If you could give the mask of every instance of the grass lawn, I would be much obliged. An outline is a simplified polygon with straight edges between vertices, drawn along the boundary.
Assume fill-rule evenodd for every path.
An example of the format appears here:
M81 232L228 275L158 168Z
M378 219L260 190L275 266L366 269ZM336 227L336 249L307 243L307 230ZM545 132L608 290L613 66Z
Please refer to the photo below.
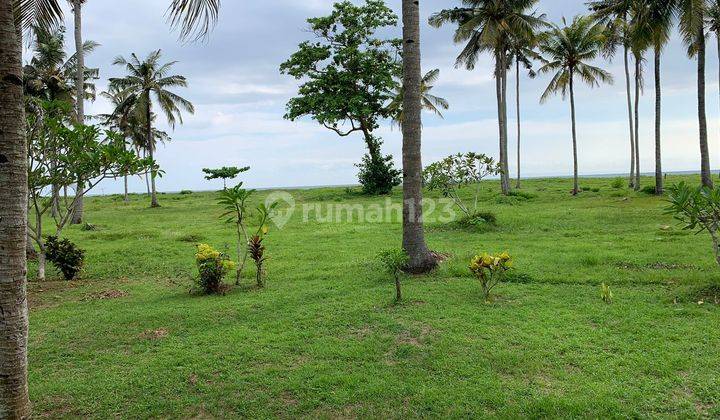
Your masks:
M398 216L386 223L303 221L303 209L298 209L283 229L272 228L266 240L269 257L266 289L253 289L253 270L248 266L243 285L224 296L199 297L188 292L194 275L194 242L235 249L232 226L221 223L214 193L160 196L162 208L148 209L149 198L134 195L128 205L119 197L94 197L86 201L86 215L98 230L69 229L66 236L87 250L87 268L78 282L62 282L53 268L46 283L30 282L31 325L29 351L31 395L37 417L302 417L320 418L491 417L720 417L720 272L713 259L709 237L684 231L664 212L664 199L611 187L611 179L583 179L581 186L600 190L570 197L571 181L563 178L524 181L525 197L499 197L496 182L484 183L481 207L497 214L498 227L481 232L452 228L438 222L428 222L426 237L432 249L450 256L432 275L404 279L404 303L393 305L394 282L373 263L378 251L399 246L401 227ZM499 285L494 303L483 303L479 287L466 268L473 253L506 251L513 255L516 268L508 282ZM386 205L386 198L363 197L342 188L291 191L300 208L304 203ZM601 282L610 284L616 298L607 306L600 297ZM697 183L696 177L669 177L669 184L684 178ZM255 198L257 203L269 193L261 191ZM400 204L400 190L390 197Z

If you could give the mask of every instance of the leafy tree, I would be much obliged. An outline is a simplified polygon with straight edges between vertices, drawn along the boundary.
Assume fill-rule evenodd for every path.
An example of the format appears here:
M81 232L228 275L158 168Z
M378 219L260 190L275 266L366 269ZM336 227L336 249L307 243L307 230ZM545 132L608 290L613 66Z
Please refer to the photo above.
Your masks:
M428 72L422 77L420 90L421 92L421 103L423 109L435 114L441 118L444 118L441 110L449 110L449 102L444 98L436 96L429 92L434 88L433 84L438 80L440 71L439 69L435 69ZM401 127L403 119L403 112L402 108L403 102L403 94L404 90L400 82L394 92L394 96L388 107L393 116L392 118L394 123Z
M499 174L501 169L494 159L483 154L470 152L465 154L455 154L428 166L424 171L425 185L431 190L436 190L441 192L443 196L451 198L459 209L468 217L472 217L477 213L480 188L481 181L487 177ZM463 201L460 192L465 186L476 185L474 204L472 208Z
M194 114L194 106L187 100L167 89L187 86L186 77L179 75L170 75L169 71L176 62L161 64L161 50L153 51L142 63L133 52L128 60L122 57L117 57L112 64L124 66L128 74L122 78L110 78L111 85L116 86L126 94L133 95L136 99L135 107L142 112L145 124L146 145L150 159L154 161L154 152L156 145L152 124L153 118L152 105L156 103L173 129L177 121L182 124L182 110ZM159 207L155 183L155 179L158 174L158 168L154 167L151 172L151 207Z
M234 179L241 173L248 171L251 167L247 166L242 168L234 167L224 167L216 169L204 168L202 171L206 174L205 178L206 180L223 179L223 189L226 191L227 187L226 183L228 179Z
M110 131L103 133L96 127L76 124L71 129L66 126L69 119L68 104L57 102L41 102L28 117L28 199L30 211L33 216L29 225L30 236L39 248L38 280L45 280L45 259L46 249L43 234L43 217L52 205L52 198L48 199L43 195L52 185L65 187L81 180L86 187L71 200L62 200L57 212L52 218L55 226L55 237L60 238L66 225L71 222L77 201L105 179L119 177L126 173L138 173L153 164L149 159L141 160L133 153L125 150L122 136Z
M0 321L0 358L3 362L0 367L0 412L3 417L28 418L31 413L27 381L27 340L28 324L26 290L27 194L27 151L24 128L22 84L22 32L34 25L49 27L62 21L62 10L57 0L0 0L0 61L0 77L6 85L0 92L0 124L3 128L0 132L0 182L4 186L0 191L0 259L4 262L0 268L0 287L4 291L0 299L0 310L4 315ZM169 11L172 25L180 29L181 37L186 39L195 33L199 37L207 32L216 18L220 5L220 0L172 0Z
M470 70L474 69L476 62L482 53L492 53L495 64L494 74L496 82L496 92L498 109L500 162L502 168L501 179L502 194L508 194L510 190L508 154L507 101L507 74L511 61L511 41L514 37L530 39L536 30L546 25L544 17L530 11L536 4L538 0L463 0L464 7L443 10L430 16L429 22L432 26L439 27L447 23L457 24L454 40L457 43L467 43L455 62L457 67L463 66Z
M712 240L714 256L717 262L720 266L720 187L711 188L706 186L701 186L697 188L691 187L682 181L681 183L670 188L669 201L670 205L666 209L666 213L674 215L675 218L684 223L684 229L689 230L693 230L699 233L707 231Z
M248 200L255 190L247 190L242 188L242 182L235 187L221 191L218 202L226 211L219 218L226 218L227 222L235 225L237 238L237 248L238 260L236 278L236 285L239 285L248 254L248 249L247 245L250 240L247 225L248 212L247 203Z
M314 42L306 41L300 44L297 51L280 68L282 73L304 80L298 91L298 96L288 102L285 118L293 121L304 116L309 116L325 127L344 137L356 132L362 132L368 151L368 156L359 166L363 175L360 180L366 193L375 194L386 193L400 183L399 172L393 168L391 157L381 155L382 140L372 132L379 127L379 120L394 116L387 106L397 86L394 76L400 71L396 53L400 43L399 39L383 39L376 37L376 31L395 26L398 17L380 0L368 0L364 5L357 6L348 1L336 3L330 16L307 19L311 29L318 39Z
M578 179L577 141L574 83L577 78L593 87L597 86L601 83L612 83L612 76L603 69L587 64L600 54L604 39L604 26L587 17L576 17L569 26L564 20L565 27L555 26L549 31L541 36L539 46L540 51L543 57L543 66L539 69L540 73L554 73L553 78L541 98L541 102L547 101L553 94L561 93L563 98L570 96L573 148L573 177L574 181L572 193L575 195L579 192Z

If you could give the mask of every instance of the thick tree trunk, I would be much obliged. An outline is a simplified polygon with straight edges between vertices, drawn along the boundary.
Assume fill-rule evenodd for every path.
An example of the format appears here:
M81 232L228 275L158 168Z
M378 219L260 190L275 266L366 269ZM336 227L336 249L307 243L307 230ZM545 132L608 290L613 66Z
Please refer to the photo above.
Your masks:
M572 127L573 155L573 166L574 170L573 175L573 187L572 194L577 195L579 191L578 168L577 146L576 123L575 102L574 95L573 74L571 71L569 84L570 92L571 115Z
M697 55L698 111L699 131L699 140L701 160L701 175L702 185L713 188L712 176L710 170L710 165L708 141L705 93L705 63L706 47L704 33L704 28L700 27L697 39L697 46L698 50Z
M77 123L84 124L85 119L84 110L84 68L85 70L82 34L82 5L81 0L73 0L74 26L74 34L76 53L75 85L76 91L76 111ZM77 199L73 209L72 224L78 224L82 223L84 215L84 200L83 193L84 185L80 180L77 184L77 192L76 190Z
M517 129L517 175L516 188L520 190L521 184L521 127L520 92L520 62L516 59L516 107Z
M634 187L635 160L635 140L633 118L633 111L631 87L629 65L629 54L628 47L624 46L624 66L626 86L626 94L628 111L628 115L630 138L630 164L629 187Z
M405 89L403 100L404 120L402 125L403 137L403 247L409 256L408 271L415 273L427 272L433 269L437 263L434 257L428 249L424 238L422 204L422 171L421 146L421 98L420 94L421 80L420 33L419 14L419 0L402 0L403 38L403 85Z
M662 165L661 140L661 111L662 107L661 76L661 49L657 46L654 51L655 93L655 191L656 195L662 195L664 191Z
M26 293L27 269L26 265L27 215L27 155L24 125L21 56L21 42L15 27L13 10L14 0L0 0L0 419L21 419L30 417L30 408L27 379L27 357L28 315Z
M152 126L151 117L152 117L150 101L150 93L147 91L146 127L147 145L150 159L154 161L154 141L152 133ZM154 163L150 175L151 197L151 207L154 208L160 207L157 197L155 178L156 178L156 173L155 166Z
M502 83L502 110L503 116L502 133L501 154L503 171L501 181L503 194L509 194L510 190L510 173L509 168L508 137L507 85L507 77L508 73L507 68L507 63L505 60L505 56L503 56Z
M499 142L499 161L501 172L500 176L501 192L506 195L509 193L509 174L507 164L507 116L505 100L506 99L505 90L505 74L506 74L503 54L498 52L496 55L496 75L495 73L498 118Z
M642 57L636 54L635 59L635 97L634 120L635 133L634 134L635 144L634 151L635 161L634 190L637 191L640 189L640 163L639 154L640 156L639 147L639 103L641 92L640 84Z
M128 180L128 176L126 174L124 177L124 202L129 202Z

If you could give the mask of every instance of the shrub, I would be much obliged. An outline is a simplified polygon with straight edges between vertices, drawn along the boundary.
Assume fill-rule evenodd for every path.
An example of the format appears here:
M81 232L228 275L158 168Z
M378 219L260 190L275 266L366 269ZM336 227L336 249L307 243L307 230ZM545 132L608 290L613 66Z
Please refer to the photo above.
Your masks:
M525 200L529 200L537 197L535 195L525 191L516 190L512 190L508 192L507 196L516 197L521 198Z
M614 189L621 189L623 188L625 184L625 180L621 177L615 177L611 183L611 187Z
M258 287L264 287L264 264L267 259L265 255L265 247L263 244L263 237L259 235L252 235L248 243L248 251L256 266L256 282Z
M720 230L720 185L713 188L702 186L695 188L690 187L684 182L670 188L669 205L666 209L666 213L674 215L675 218L685 224L684 229L697 231L699 233L703 231L707 231L711 237L716 261L720 266L720 235L718 231Z
M491 212L479 212L469 216L464 216L454 223L459 228L477 231L482 231L489 230L497 226L497 218L495 214Z
M95 231L99 230L97 226L89 223L87 222L86 222L80 227L81 231Z
M482 290L483 297L487 302L490 298L492 290L497 284L503 280L507 271L511 269L512 265L512 260L510 256L506 251L501 254L491 255L487 253L480 254L472 258L469 268L472 273L476 276L480 282Z
M199 272L199 276L197 280L197 286L204 294L222 294L225 290L225 286L223 280L227 273L235 268L235 263L229 259L227 255L214 249L210 245L204 244L199 244L195 255L196 263Z
M643 187L640 191L640 192L645 194L654 195L656 192L656 187L652 185L650 185Z
M601 297L603 301L607 304L611 304L614 297L609 285L602 283L601 288Z
M401 171L395 168L392 160L392 156L387 156L376 159L372 159L369 154L366 154L360 163L355 165L359 169L358 178L364 193L370 195L378 195L387 194L391 192L393 188L401 183Z
M409 261L409 257L403 249L392 249L381 252L378 256L380 262L387 273L393 276L396 288L396 302L399 302L402 298L400 278L402 277L403 270L407 265Z
M193 194L193 191L189 190L181 190L180 193L182 195L189 195Z
M85 252L67 239L59 239L55 236L49 236L45 245L47 258L57 269L61 271L65 279L69 281L74 280L84 266Z

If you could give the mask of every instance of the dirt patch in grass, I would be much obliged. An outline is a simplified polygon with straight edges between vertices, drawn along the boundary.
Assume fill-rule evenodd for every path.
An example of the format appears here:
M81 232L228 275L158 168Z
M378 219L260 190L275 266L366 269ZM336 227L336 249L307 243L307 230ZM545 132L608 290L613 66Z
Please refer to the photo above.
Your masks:
M140 334L139 338L146 340L157 340L165 338L169 335L169 331L165 328L161 328L156 330L147 330Z

